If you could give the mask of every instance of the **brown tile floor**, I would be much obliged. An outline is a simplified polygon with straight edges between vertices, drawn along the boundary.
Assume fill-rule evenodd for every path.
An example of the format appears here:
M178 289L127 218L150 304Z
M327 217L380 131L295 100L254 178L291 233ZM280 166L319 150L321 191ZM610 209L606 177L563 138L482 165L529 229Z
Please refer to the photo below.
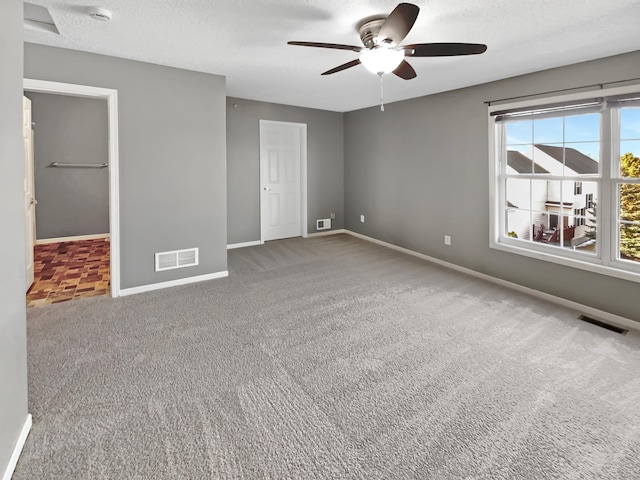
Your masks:
M83 298L108 294L110 282L110 245L108 239L99 239L56 243L35 246L35 281L27 293L27 307L38 306L68 301L74 299Z

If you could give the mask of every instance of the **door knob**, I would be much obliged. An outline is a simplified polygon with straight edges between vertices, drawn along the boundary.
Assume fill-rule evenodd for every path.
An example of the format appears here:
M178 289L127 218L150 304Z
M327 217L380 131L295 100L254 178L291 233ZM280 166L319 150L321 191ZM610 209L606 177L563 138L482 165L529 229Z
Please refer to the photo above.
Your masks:
M36 199L32 198L30 202L30 205L36 205L38 203Z
M271 191L272 189L268 187L264 187L264 191Z

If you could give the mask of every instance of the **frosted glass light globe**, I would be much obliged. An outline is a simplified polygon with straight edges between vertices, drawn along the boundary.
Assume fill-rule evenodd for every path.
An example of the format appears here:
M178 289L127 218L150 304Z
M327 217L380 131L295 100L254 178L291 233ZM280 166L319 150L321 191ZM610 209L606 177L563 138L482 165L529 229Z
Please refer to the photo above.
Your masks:
M381 47L369 50L364 50L359 57L360 62L371 72L380 75L392 72L400 65L404 58L404 50L398 50Z

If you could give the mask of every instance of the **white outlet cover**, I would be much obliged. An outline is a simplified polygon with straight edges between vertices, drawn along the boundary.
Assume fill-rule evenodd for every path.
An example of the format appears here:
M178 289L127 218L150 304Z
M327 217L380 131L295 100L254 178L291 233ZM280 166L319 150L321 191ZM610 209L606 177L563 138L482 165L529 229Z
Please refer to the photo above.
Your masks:
M363 224L365 222L365 218L364 215L360 215L360 220Z

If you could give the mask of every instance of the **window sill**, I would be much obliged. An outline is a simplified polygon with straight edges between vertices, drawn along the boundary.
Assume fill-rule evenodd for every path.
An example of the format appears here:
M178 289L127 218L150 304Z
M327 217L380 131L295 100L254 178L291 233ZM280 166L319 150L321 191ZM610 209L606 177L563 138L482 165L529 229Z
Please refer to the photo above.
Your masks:
M640 271L636 272L624 269L607 266L601 264L599 259L594 257L592 261L582 260L566 256L556 255L550 252L544 252L521 247L517 245L508 244L492 240L490 243L490 248L535 259L596 273L634 282L640 283Z

